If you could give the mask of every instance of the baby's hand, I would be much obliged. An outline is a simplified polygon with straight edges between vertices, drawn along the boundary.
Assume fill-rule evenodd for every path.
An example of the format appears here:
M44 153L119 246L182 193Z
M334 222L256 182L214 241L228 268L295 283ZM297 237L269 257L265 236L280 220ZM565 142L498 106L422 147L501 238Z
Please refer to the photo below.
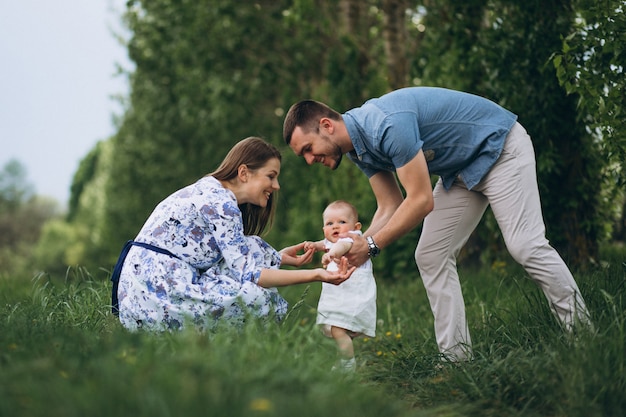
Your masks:
M328 270L320 269L322 271L322 281L325 282L336 285L340 284L350 277L356 268L357 267L348 267L348 262L346 258L342 257L336 269L332 271Z
M326 268L330 262L334 261L333 260L332 256L327 252L328 253L324 253L321 260L323 267Z

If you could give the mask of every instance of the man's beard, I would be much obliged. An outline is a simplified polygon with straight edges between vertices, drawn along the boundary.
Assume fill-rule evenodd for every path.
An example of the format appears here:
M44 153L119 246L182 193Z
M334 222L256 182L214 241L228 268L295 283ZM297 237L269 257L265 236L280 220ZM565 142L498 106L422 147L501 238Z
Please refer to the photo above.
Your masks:
M336 170L339 166L342 160L343 154L340 147L339 146L335 144L335 151L334 155L336 163L332 170Z
M336 158L336 163L334 167L331 169L336 170L338 168L342 160L343 155L340 152L339 155L337 159Z
M334 152L332 156L333 158L336 162L335 166L330 169L335 170L339 167L339 166L342 160L343 154L342 150L341 150L340 146L335 143L326 135L322 133L320 135L325 142L334 146Z

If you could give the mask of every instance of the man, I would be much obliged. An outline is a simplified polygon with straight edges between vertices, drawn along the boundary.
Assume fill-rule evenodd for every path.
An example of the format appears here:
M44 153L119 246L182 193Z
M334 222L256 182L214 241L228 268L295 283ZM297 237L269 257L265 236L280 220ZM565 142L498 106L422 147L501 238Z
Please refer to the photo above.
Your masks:
M413 87L394 91L341 114L321 103L308 99L292 105L285 119L283 134L285 141L298 156L303 156L308 164L319 163L335 170L345 153L367 175L377 201L377 209L364 238L356 239L347 257L350 263L358 266L424 221L422 232L415 253L415 259L425 286L435 321L435 333L439 349L446 360L459 361L472 359L471 340L466 320L464 303L456 265L456 257L490 204L510 253L541 288L561 322L569 329L578 321L588 322L587 310L577 285L564 261L546 239L536 176L534 151L530 138L513 113L486 99L470 94L441 88ZM431 190L430 174L440 175L437 185ZM393 173L406 191L404 198Z

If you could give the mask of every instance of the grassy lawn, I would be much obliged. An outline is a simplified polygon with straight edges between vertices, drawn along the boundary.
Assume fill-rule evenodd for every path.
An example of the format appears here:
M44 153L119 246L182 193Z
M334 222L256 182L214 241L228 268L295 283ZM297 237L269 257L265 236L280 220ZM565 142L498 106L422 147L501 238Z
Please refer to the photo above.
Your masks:
M626 322L625 296L626 266L618 255L603 266L575 275L592 315L596 330L566 333L559 327L540 291L516 268L481 271L460 271L476 357L475 361L458 366L439 366L430 310L417 270L411 270L402 281L379 280L377 337L356 339L357 373L347 375L329 371L335 359L334 341L324 338L314 325L319 285L293 287L281 290L292 306L288 318L281 324L252 321L242 329L222 328L208 335L190 331L172 334L128 333L109 312L110 286L103 271L97 278L81 268L70 270L64 280L41 276L34 278L0 276L0 416L301 416L568 416L622 416L626 411Z

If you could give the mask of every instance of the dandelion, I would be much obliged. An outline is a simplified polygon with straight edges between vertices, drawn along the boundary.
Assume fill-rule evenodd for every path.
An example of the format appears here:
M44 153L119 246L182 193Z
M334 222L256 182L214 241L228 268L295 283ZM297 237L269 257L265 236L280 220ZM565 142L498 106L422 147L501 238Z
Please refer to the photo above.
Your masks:
M133 365L136 363L137 359L136 355L134 353L134 349L132 352L128 352L125 348L117 356L118 359L122 359L123 360L127 363L131 365Z
M390 331L388 331L384 334L388 337L390 337L392 334L392 332Z
M383 352L382 351L378 351L376 352L377 356L382 356L383 354Z
M401 339L402 336L401 333L397 333L395 336L396 339Z
M369 341L369 338L368 337L364 337L362 340L364 343Z
M272 403L269 399L265 398L257 398L253 400L252 400L249 406L250 409L254 411L259 411L264 412L271 411L272 409Z
M497 260L492 263L491 268L492 271L499 274L503 274L506 270L506 266L507 266L506 262Z

